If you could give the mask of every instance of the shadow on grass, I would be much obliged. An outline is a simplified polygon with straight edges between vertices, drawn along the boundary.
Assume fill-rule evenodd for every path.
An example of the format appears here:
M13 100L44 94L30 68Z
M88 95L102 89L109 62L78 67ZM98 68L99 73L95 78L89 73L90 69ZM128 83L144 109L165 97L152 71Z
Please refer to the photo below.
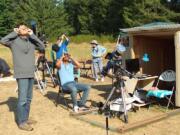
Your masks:
M56 105L54 106L58 106L59 105L65 109L72 109L72 105L71 107L72 103L72 101L70 95L71 94L65 94L65 96L63 100L63 98L64 97L60 96L59 97L57 100L57 95L58 93L50 91L48 93L47 91L46 97L50 100ZM89 106L96 107L97 107L98 102L97 101L87 100L88 103L89 101L91 105ZM66 100L68 105L69 106L66 105L64 100L64 99ZM82 96L82 93L81 94Z
M14 113L15 119L15 123L17 119L17 110L16 112L17 108L17 103L18 99L15 97L9 97L7 101L1 102L0 101L0 105L2 105L7 104L9 108L9 111Z
M93 85L92 88L98 90L98 91L102 91L104 92L98 95L102 97L105 99L105 101L112 90L112 85L110 84L107 85L107 84L103 85ZM120 93L117 93L115 90L114 94L113 94L111 99L115 99L115 98L119 97Z
M93 81L96 80L92 77L88 75L81 75L81 78L88 79Z
M67 109L67 107L72 109L71 105L70 107L69 104L73 102L72 101L70 98L70 94L65 94L65 96L63 97L60 95L58 99L57 95L58 97L58 92L56 92L48 91L46 95L44 96L46 97L54 103L56 107L57 106L60 105L61 106L66 109ZM68 107L65 103L65 99L66 101L68 105Z

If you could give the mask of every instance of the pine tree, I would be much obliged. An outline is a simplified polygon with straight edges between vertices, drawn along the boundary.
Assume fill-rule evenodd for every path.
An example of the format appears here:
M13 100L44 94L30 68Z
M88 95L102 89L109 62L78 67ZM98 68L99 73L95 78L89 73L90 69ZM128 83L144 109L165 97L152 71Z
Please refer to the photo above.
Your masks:
M66 22L66 14L64 11L63 4L61 1L51 0L20 0L18 8L16 13L16 17L21 19L18 20L19 22L23 20L23 21L28 23L29 24L33 21L35 21L37 24L37 31L47 34L48 37L52 37L57 36L63 33L68 33L72 30Z
M14 1L12 0L1 0L0 3L0 14L1 12L0 17L0 36L3 36L7 34L11 31L12 31L14 26L15 26L15 21L14 6Z
M173 18L177 16L173 11L171 11L163 5L161 4L160 0L150 0L152 1L146 0L132 0L129 6L125 7L123 7L123 20L124 26L128 26L129 27L141 25L147 23L149 23L155 21L163 21L167 22L171 20Z

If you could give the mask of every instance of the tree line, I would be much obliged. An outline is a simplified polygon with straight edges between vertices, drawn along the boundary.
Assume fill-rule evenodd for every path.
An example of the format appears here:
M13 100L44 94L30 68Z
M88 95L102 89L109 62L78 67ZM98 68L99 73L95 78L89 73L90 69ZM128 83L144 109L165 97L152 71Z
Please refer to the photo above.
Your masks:
M30 26L31 26L33 22L39 32L44 33L50 38L58 35L61 33L65 33L73 35L82 34L93 34L97 35L106 34L115 34L119 32L119 28L124 28L142 25L148 23L157 21L166 22L171 22L180 23L180 0L0 0L0 36L3 36L9 32L18 24L23 22Z

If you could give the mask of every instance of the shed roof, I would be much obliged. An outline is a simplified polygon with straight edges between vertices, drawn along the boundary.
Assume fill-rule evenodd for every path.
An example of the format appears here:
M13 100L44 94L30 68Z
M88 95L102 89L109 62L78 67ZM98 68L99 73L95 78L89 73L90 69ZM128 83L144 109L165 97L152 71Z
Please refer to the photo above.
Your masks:
M144 31L153 31L168 30L180 30L180 24L178 24L170 22L166 23L168 22L154 22L152 23L146 24L141 26L129 28L120 29L121 31L129 33L136 33Z

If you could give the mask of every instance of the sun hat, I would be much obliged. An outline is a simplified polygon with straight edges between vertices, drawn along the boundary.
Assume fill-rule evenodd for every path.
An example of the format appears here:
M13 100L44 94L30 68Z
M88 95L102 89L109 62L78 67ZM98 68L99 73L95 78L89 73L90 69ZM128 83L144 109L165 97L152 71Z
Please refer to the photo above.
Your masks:
M90 44L94 44L98 45L98 42L96 40L92 40L90 43Z

